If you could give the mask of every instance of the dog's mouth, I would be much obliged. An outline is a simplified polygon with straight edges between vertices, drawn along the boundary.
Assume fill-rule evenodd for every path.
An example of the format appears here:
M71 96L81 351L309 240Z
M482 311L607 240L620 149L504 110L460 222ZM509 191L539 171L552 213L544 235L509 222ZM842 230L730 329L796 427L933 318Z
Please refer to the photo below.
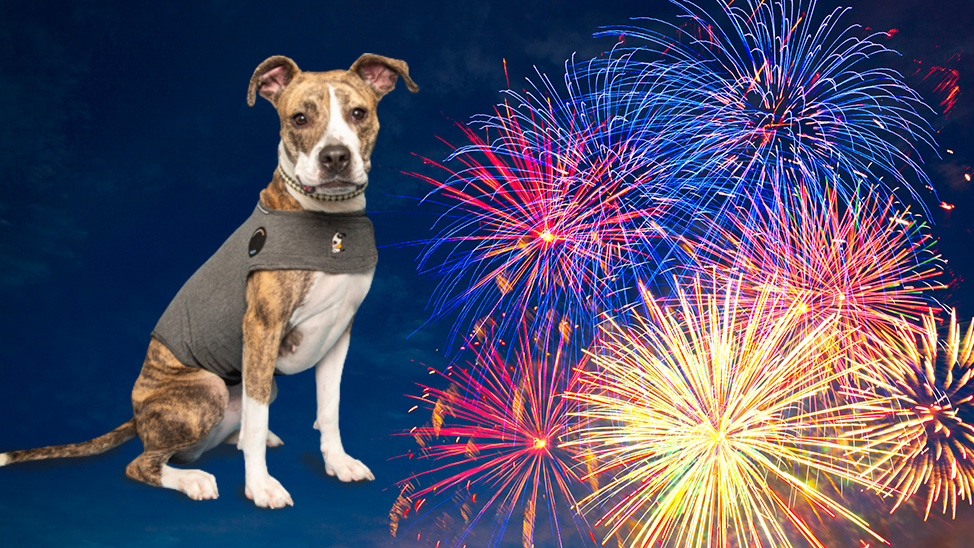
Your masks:
M302 193L312 198L331 201L350 199L361 194L364 190L367 183L358 184L344 179L336 179L315 185L309 185L299 180L299 186Z
M303 191L309 194L317 194L340 195L352 192L358 189L360 185L344 180L336 180L316 185L310 185L302 184L301 187Z
M344 201L352 199L362 194L368 184L368 180L358 183L342 179L335 179L314 185L310 185L300 180L300 176L290 176L284 170L279 168L278 172L292 191L299 193L316 200L331 201Z

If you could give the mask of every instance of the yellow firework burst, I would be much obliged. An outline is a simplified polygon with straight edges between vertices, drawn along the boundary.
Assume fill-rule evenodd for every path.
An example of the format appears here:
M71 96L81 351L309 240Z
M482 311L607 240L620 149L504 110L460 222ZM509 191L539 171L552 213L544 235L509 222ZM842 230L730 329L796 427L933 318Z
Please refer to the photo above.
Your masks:
M586 375L587 389L569 396L578 399L591 426L581 437L602 464L594 473L610 475L614 478L582 503L586 510L606 509L601 521L611 534L628 534L627 544L634 547L667 546L792 546L793 539L803 536L812 546L823 547L811 526L800 517L799 505L809 504L831 515L847 518L878 540L886 542L843 504L813 487L812 476L820 475L865 488L881 489L880 485L857 472L857 463L885 456L844 432L861 430L863 410L890 406L890 400L868 396L821 397L842 383L832 361L840 359L835 347L847 344L835 329L836 314L799 329L803 313L799 305L787 306L783 313L773 291L763 290L745 307L737 307L739 282L731 282L719 294L706 294L696 281L689 292L678 290L678 306L666 309L643 291L648 318L637 318L632 328L609 323L602 355L596 358L597 370ZM846 373L867 375L873 364L846 365Z

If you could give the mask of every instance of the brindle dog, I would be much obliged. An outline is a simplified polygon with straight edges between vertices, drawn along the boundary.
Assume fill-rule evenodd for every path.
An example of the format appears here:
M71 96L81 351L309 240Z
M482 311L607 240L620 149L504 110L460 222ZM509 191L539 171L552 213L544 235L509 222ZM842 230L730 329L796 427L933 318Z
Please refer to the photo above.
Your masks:
M182 363L156 336L151 339L145 361L132 393L134 417L114 431L85 443L0 453L0 466L21 461L91 455L110 449L138 435L145 449L126 469L128 476L151 485L176 489L197 500L218 497L215 478L204 471L174 468L168 464L191 462L206 450L225 442L236 443L245 455L246 495L261 507L279 508L294 504L289 494L268 472L265 460L266 447L280 445L280 439L268 430L268 407L276 396L275 373L292 374L314 367L318 400L317 423L327 473L345 481L372 480L373 475L366 465L345 453L338 429L339 389L354 314L370 288L374 269L338 275L309 270L257 270L247 277L245 290L246 310L242 319L243 342L241 384L231 385L212 371ZM302 72L291 59L278 55L260 63L249 82L248 103L253 106L259 94L277 109L280 119L279 164L268 187L261 192L260 200L267 209L343 213L364 211L370 159L379 127L376 109L379 100L394 88L400 76L410 91L418 91L404 61L365 53L349 69L317 73ZM334 242L321 242L326 253Z

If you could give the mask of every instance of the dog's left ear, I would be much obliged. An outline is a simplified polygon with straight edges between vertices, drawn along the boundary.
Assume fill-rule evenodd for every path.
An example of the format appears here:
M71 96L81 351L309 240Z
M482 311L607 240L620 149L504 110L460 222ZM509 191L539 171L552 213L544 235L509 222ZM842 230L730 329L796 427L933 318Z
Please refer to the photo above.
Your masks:
M412 92L418 92L419 88L412 80L409 75L408 64L404 61L373 54L365 53L348 70L357 74L372 88L380 99L395 88L398 76L402 76L408 89Z

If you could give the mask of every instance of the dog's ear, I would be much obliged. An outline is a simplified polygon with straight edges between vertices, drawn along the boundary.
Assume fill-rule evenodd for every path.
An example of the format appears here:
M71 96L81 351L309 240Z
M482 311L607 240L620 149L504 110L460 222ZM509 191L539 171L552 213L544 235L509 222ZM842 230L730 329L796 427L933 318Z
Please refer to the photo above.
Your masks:
M365 81L375 92L379 99L395 88L398 76L402 76L408 89L412 92L418 92L419 88L410 77L407 63L401 60L389 58L375 54L365 53L348 69L355 73Z
M295 76L301 72L295 62L286 56L272 56L261 63L254 72L250 81L247 101L250 106L254 106L257 93L274 104L281 91L290 83Z

